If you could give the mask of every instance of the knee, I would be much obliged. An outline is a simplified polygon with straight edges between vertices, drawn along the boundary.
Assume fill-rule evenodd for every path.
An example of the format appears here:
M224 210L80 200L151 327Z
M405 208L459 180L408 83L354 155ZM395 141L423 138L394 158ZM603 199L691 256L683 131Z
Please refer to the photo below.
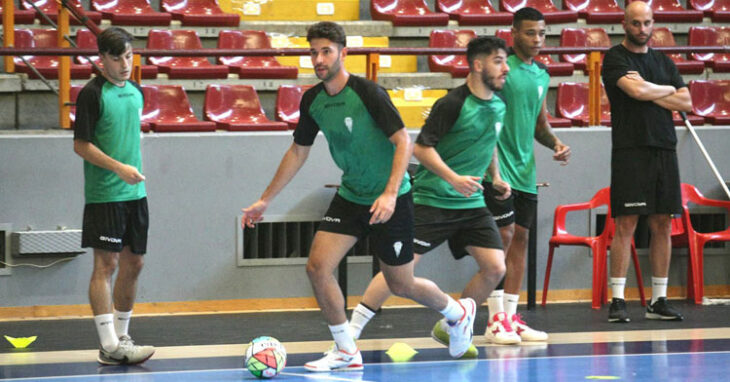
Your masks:
M99 260L94 263L93 276L98 277L109 279L113 276L118 266L118 258L107 258L105 259Z
M139 255L135 255L129 257L123 264L126 272L128 272L131 274L138 275L142 271L144 264L144 260L143 256Z
M503 256L490 262L483 268L480 271L484 276L490 279L501 279L506 273L506 265Z
M320 262L314 261L311 258L306 265L306 271L309 279L313 281L322 278L325 273L324 266Z
M513 224L503 227L500 228L500 235L504 245L505 249L510 245L514 237L515 231L514 224Z
M407 298L410 296L411 292L412 283L410 283L398 280L399 281L388 281L388 286L392 294L393 294L399 297L403 297Z

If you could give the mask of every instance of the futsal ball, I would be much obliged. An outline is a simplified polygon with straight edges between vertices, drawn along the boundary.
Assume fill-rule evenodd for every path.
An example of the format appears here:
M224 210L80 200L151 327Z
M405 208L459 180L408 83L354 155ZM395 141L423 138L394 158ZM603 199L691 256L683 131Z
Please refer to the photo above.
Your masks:
M261 336L252 340L249 344L245 354L245 366L254 376L265 379L272 378L278 375L284 367L286 363L286 351L282 344L277 339L267 336Z

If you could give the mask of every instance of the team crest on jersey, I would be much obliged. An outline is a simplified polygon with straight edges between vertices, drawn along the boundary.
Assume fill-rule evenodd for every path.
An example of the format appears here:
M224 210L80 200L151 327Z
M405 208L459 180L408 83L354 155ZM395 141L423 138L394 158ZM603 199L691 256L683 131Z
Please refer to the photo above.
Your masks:
M541 98L544 90L543 86L538 86L538 98Z
M393 243L393 247L395 254L396 257L399 257L403 244L401 241L400 241Z
M501 131L502 127L502 123L500 122L496 122L495 125L496 134L499 135Z
M350 133L352 132L353 122L352 118L350 117L346 117L344 120L345 125Z

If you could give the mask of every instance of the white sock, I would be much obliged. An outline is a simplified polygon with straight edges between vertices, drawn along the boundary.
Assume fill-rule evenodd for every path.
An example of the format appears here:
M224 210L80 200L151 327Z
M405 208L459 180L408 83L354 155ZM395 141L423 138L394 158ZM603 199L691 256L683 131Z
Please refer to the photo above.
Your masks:
M338 349L343 350L348 353L354 353L357 349L354 339L353 339L349 329L349 324L347 321L338 325L328 325L331 333L338 348Z
M519 294L512 294L504 293L504 307L508 318L511 319L514 314L516 314L517 307L519 302Z
M114 328L114 315L110 313L108 314L102 314L94 317L95 324L99 337L101 345L106 351L113 351L117 349L119 345L119 341Z
M652 291L651 304L655 303L659 297L666 297L667 291L668 277L652 277Z
M497 314L505 311L504 302L504 291L500 289L501 290L494 290L490 295L487 300L489 316L488 321L492 322L491 321L492 317Z
M123 335L128 335L129 322L132 315L132 311L125 312L117 311L115 308L113 312L114 320L114 327L117 337L121 337Z
M353 311L350 322L350 331L352 335L355 339L359 339L362 331L369 321L375 316L376 312L372 310L364 304L359 303Z
M464 316L465 312L464 308L455 300L451 297L447 295L448 301L446 308L439 312L446 318L447 322L453 323L458 321Z
M626 277L610 277L610 284L612 292L612 297L615 298L624 299L624 292L626 281Z

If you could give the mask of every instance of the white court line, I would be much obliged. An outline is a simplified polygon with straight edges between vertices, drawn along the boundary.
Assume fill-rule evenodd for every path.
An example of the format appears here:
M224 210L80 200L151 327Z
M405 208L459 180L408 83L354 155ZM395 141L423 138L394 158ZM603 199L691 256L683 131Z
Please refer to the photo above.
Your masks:
M284 375L303 377L308 379L325 380L339 381L350 382L354 381L369 382L374 382L376 381L371 381L359 379L349 378L342 378L324 374L320 373L312 373L306 374L296 373L282 372L279 374Z
M189 373L193 374L198 373L215 373L235 371L246 371L242 368L233 368L231 369L218 369L196 370L163 371L155 372L145 372L123 373L101 374L74 375L62 376L33 377L21 378L0 379L0 381L25 381L71 379L92 378L96 379L105 378L117 378L127 376L144 376L161 375L176 374Z

